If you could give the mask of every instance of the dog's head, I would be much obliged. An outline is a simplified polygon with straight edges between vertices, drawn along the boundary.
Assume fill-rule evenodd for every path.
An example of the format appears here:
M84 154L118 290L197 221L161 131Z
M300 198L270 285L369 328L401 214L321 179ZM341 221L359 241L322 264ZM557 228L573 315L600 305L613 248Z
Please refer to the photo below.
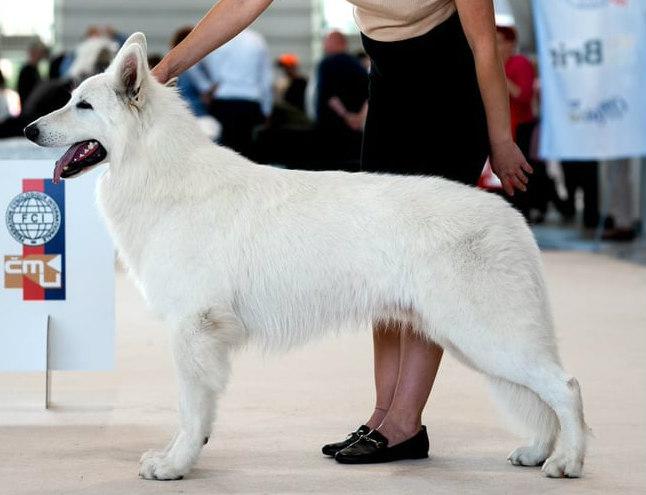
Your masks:
M26 137L40 146L53 147L70 147L56 163L53 180L57 182L62 178L76 177L103 162L109 160L111 155L122 152L119 148L123 143L137 135L145 105L146 96L152 85L158 84L150 73L147 62L145 36L141 33L135 33L129 37L105 72L87 79L74 90L68 103L63 107L37 120L26 127L24 131Z

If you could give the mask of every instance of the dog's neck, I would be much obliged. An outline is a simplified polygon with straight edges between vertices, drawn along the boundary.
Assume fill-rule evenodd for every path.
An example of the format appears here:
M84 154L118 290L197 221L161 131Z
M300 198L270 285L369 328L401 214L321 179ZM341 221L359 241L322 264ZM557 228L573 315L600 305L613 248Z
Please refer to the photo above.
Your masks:
M196 120L176 95L157 98L153 91L173 91L158 84L148 96L150 98L138 117L140 121L140 133L136 136L122 136L123 146L118 146L110 159L109 181L121 190L121 194L139 198L155 198L161 196L165 198L184 197L187 193L195 197L207 184L213 184L213 181L204 181L204 174L218 174L225 180L236 175L229 169L249 163L244 159L236 156L232 161L230 152L213 144L200 128ZM209 153L204 153L205 148L209 149ZM204 156L211 158L205 162ZM221 159L224 155L228 159Z

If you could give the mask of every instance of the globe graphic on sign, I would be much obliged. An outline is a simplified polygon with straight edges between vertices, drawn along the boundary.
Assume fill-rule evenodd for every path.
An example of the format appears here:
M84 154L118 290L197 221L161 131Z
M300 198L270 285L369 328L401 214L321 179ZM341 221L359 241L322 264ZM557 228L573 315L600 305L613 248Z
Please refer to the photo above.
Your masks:
M13 237L23 244L36 246L44 244L53 238L59 230L60 224L60 210L54 200L46 194L34 191L30 191L19 195L12 201L7 212L7 224Z

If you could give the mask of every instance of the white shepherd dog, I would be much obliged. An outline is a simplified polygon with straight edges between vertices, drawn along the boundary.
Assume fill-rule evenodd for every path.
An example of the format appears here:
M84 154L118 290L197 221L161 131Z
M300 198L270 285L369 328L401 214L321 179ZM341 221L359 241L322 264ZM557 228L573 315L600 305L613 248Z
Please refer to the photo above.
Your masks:
M156 82L147 66L145 37L138 32L130 37L106 72L86 80L73 93L69 104L27 126L25 135L41 146L72 146L56 164L54 179L71 178L106 160L111 165L98 184L98 202L123 259L151 306L172 328L172 346L180 387L180 427L166 449L144 453L139 475L148 479L177 479L190 472L211 432L217 399L228 379L230 350L253 338L269 348L299 344L330 330L363 326L383 319L411 322L413 330L442 346L467 365L488 376L499 397L532 432L532 442L511 452L509 459L515 465L541 465L549 477L580 477L585 453L586 432L579 384L560 365L538 248L522 217L497 196L443 179L358 173L293 171L258 165L207 140L175 90Z

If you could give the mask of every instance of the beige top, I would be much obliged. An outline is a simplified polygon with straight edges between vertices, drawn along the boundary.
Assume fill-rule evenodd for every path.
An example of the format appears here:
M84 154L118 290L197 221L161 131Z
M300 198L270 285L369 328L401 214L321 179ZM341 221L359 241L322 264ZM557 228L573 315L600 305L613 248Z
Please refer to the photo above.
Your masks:
M348 0L354 7L354 17L361 32L373 39L380 41L395 41L407 39L422 35L450 17L456 10L454 0Z

